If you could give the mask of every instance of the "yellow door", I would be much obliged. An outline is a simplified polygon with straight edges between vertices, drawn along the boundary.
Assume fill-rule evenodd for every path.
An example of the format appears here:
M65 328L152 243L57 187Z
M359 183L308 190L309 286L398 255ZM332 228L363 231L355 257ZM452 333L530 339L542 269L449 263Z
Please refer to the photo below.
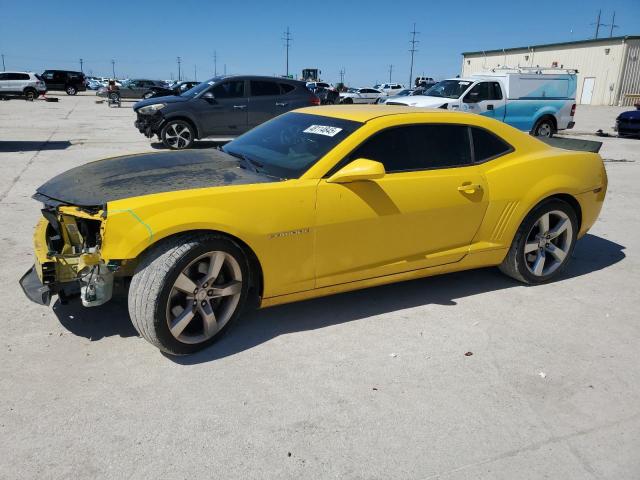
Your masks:
M487 205L488 194L484 180L476 166L461 167L387 174L383 179L339 184L321 180L318 189L315 233L316 237L316 288L429 267L459 261L465 254L482 221Z

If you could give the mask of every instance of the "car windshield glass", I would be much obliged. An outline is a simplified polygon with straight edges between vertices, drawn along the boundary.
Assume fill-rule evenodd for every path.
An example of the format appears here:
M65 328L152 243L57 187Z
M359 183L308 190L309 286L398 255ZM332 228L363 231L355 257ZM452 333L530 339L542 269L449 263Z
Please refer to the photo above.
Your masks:
M298 178L328 152L361 126L362 123L324 116L290 112L275 118L249 131L223 147L223 151L251 163L259 173L283 179Z
M180 96L187 97L193 97L205 90L209 89L213 85L217 82L223 79L225 77L215 77L207 81L200 83L192 88L180 94Z
M444 80L434 85L422 94L428 96L441 97L455 99L459 98L467 89L471 85L472 81L454 80Z

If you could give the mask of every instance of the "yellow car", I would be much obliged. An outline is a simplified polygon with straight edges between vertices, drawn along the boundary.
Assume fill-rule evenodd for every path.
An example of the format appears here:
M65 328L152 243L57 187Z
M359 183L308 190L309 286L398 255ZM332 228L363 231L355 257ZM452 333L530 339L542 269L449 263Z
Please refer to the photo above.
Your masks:
M30 299L46 305L55 293L63 300L79 292L84 306L98 306L111 298L114 281L130 282L128 300L130 317L139 334L166 353L187 355L213 342L249 305L269 306L398 281L486 266L497 266L509 276L531 285L555 279L567 266L576 242L596 221L606 194L607 178L601 157L596 153L555 149L505 124L482 116L448 111L389 106L332 106L307 108L286 113L246 133L222 148L125 156L89 163L57 176L39 188L34 197L44 203L43 216L35 231L35 265L20 281Z

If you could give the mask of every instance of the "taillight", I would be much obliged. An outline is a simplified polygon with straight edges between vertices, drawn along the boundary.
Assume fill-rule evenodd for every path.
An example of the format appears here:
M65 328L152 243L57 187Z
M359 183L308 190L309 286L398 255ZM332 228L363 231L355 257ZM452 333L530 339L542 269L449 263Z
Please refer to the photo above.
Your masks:
M320 98L314 95L313 95L310 100L310 104L316 106L322 105L321 104Z
M573 117L575 114L576 108L576 104L573 104L571 108L570 116Z

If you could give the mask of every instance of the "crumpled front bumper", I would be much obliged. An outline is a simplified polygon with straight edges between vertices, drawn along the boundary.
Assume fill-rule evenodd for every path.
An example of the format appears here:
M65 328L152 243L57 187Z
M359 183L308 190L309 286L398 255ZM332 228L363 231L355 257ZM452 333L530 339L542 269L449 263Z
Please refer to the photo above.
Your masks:
M157 113L153 115L142 115L138 114L137 118L134 123L134 126L143 134L149 138L159 134L164 120L162 116Z
M41 305L48 306L53 295L58 295L63 304L68 297L76 295L80 293L80 285L76 282L67 282L64 284L43 284L38 275L35 264L18 280L20 285L27 298L33 302Z

